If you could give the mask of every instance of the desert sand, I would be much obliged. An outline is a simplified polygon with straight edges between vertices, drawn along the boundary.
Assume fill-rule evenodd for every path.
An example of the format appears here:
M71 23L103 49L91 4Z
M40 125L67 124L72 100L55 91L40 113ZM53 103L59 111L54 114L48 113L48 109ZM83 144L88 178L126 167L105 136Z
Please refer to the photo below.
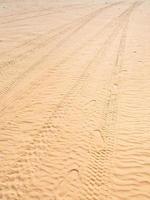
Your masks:
M0 0L0 200L150 200L150 0L145 0L93 0L70 0Z

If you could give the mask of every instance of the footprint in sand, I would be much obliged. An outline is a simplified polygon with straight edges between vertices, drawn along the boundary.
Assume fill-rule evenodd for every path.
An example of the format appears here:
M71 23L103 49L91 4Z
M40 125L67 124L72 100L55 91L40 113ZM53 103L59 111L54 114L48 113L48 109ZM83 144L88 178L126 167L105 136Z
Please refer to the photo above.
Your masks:
M99 149L103 149L105 141L104 143L104 140L101 130L97 129L95 130L94 130L91 137L92 137L91 140L92 145L91 143L91 145L95 146L95 148Z
M58 185L58 187L56 193L56 200L66 200L77 199L78 197L78 188L80 188L81 183L79 175L79 173L78 169L71 169L64 178Z

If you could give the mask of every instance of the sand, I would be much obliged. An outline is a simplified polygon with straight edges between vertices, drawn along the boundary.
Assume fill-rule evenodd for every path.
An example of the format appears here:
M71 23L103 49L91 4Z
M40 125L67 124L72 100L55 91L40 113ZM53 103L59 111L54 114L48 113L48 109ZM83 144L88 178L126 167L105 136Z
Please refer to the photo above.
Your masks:
M97 0L92 1L88 0L77 1L59 0L55 1L45 0L0 0L0 7L0 200L150 200L150 74L150 0L125 0L121 1L113 0L109 1Z

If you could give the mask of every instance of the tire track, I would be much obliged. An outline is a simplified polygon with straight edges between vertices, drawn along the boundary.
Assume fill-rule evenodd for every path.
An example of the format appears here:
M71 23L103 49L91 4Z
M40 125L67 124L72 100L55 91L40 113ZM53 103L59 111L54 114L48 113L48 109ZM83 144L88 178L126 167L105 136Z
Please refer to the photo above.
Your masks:
M97 16L93 14L97 14L99 12L103 11L108 8L110 8L115 5L120 4L120 2L118 3L113 4L103 7L101 7L97 9L82 17L76 19L71 22L67 23L66 24L54 29L49 31L46 35L47 36L53 32L58 31L58 33L54 34L54 35L47 39L43 42L43 40L40 44L36 44L35 50L36 49L37 49L43 44L44 47L44 44L47 45L49 44L49 41L54 40L57 36L60 37L60 35L67 32L68 30L76 28L73 26L79 26L79 30L82 26L82 23L86 25L86 23L87 23L95 17ZM37 38L30 40L26 42L22 45L20 45L14 49L16 49L25 46L26 44L29 45L29 44L31 45L32 40L34 43L42 37L40 36L37 37ZM20 54L18 56L14 58L15 60L19 58L25 54L30 52L31 54L33 50L34 49L29 49L31 50L28 50L22 54L18 53ZM6 62L2 65L6 66L8 62L8 65L14 62L14 60L9 60L11 61ZM41 36L45 38L45 34L44 34Z
M76 103L76 99L74 103L74 99L78 98L78 96L81 91L84 82L88 80L87 79L85 75L85 73L83 78L78 80L77 85L73 88L71 89L67 96L63 99L61 103L54 112L53 114L53 118L51 117L42 127L39 131L38 134L36 133L32 135L33 139L36 144L37 145L33 146L33 142L27 144L29 145L25 147L25 152L21 153L24 159L28 158L28 162L27 163L25 162L27 168L31 169L31 164L33 167L33 163L32 159L39 157L40 158L43 154L46 155L45 154L50 156L48 153L51 148L54 148L54 146L53 142L57 140L58 140L62 141L62 144L60 141L60 147L63 147L63 145L65 141L63 142L63 138L61 140L61 135L57 131L56 120L55 116L59 114L63 117L63 116L67 114L67 112L64 113L64 105L67 110L68 105L73 105ZM66 181L62 181L58 184L63 183L61 184L61 188L67 186L65 187L70 188L70 184L68 184L68 177L70 182L71 179L72 188L76 191L76 184L80 178L77 178L81 176L80 171L80 166L75 166L74 161L75 163L74 159L73 161L70 161L70 169L68 169L68 164L67 167L67 172ZM41 163L45 157L45 156L44 156L41 161L37 159L38 166L34 166L38 169L35 171L39 170L46 175L47 172L45 167L50 165L45 161L45 166L42 166ZM113 34L113 37L110 38L104 46L104 48L107 54L107 50L106 46L109 47L110 45L110 41L112 42L113 40L116 36L116 30ZM55 197L58 199L64 199L66 196L67 192L64 194L58 192L60 191L54 191L56 192ZM99 61L99 51L97 51L97 57L96 54L90 64L93 65L93 62L98 59ZM76 145L69 149L69 151L73 152L74 147L78 147ZM88 70L92 70L93 72L93 66L88 66ZM28 172L31 178L33 176L32 172ZM50 184L49 189L53 188L53 184L49 183ZM20 170L22 167L18 165L17 170ZM22 179L21 174L17 175ZM55 159L59 158L57 154L55 158ZM83 198L81 199L88 199L82 196ZM50 133L51 131L52 135L50 137ZM21 170L22 173L26 171ZM119 23L122 28L121 24L123 23ZM82 139L84 138L79 138L79 140ZM75 151L74 156L77 152ZM32 157L31 156L31 155L36 155ZM18 173L19 172L15 172L14 174ZM118 26L119 30L118 31L121 29ZM87 70L84 72L87 73ZM55 148L58 148L57 145ZM80 161L79 164L82 160L78 160ZM78 140L76 140L77 144ZM39 153L39 149L41 150ZM82 152L84 152L83 149ZM26 181L25 178L24 181ZM96 198L95 195L94 198ZM34 148L34 153L33 151ZM60 148L59 151L61 150ZM82 156L81 159L83 158ZM20 161L16 162L17 163ZM82 176L81 179L82 181ZM13 181L12 184L13 186ZM65 101L65 105L64 104Z
M111 118L113 128L112 130L113 134L118 133L115 137L117 141L117 139L124 142L120 144L116 141L114 148L113 159L116 163L112 164L113 168L112 175L113 175L112 180L113 184L111 190L112 188L112 193L113 199L118 200L122 198L131 199L145 199L145 200L150 198L148 188L150 184L149 179L148 167L149 165L149 158L150 154L148 153L149 149L147 147L147 141L142 137L138 139L139 135L135 133L133 135L135 127L132 132L126 131L120 134L121 128L118 132L116 125L118 115L118 111L117 98L119 98L119 93L121 82L124 76L122 72L126 71L126 69L123 65L123 57L125 50L127 33L128 31L127 24L122 35L122 41L120 42L120 46L116 60L117 71L115 72L118 76L114 83L118 92L116 95L112 108L116 107L116 111L114 113ZM133 9L134 9L141 5L144 2L136 2ZM139 144L142 144L141 139L145 144L144 146ZM132 91L132 92L134 95L134 91ZM132 117L134 120L134 115ZM117 152L117 155L114 153Z
M45 34L45 33L41 35L34 37L36 38L30 39L28 40L19 45L12 49L14 50L20 48L21 48L27 45L31 45L38 41L39 39L43 37L44 38L45 36L49 36L49 34L50 34L56 31L56 32L62 29L62 30L64 29L64 31L64 32L68 30L69 28L70 26L70 29L72 25L73 27L74 23L78 23L78 20L80 23L80 20L83 20L81 19L88 16L88 13L87 15L80 17L74 20L73 21L60 26L49 30L48 33ZM0 55L7 54L11 52L13 50L10 50L6 52L2 52ZM64 28L68 28L68 29L66 29Z
M114 155L115 141L115 126L117 118L118 100L118 93L120 81L120 74L122 71L123 59L124 51L125 53L126 38L129 19L132 13L137 7L141 5L138 1L134 3L133 4L129 10L124 23L124 27L121 34L121 37L117 53L116 58L112 72L111 80L107 83L109 89L107 90L108 92L106 95L107 97L103 112L104 122L100 125L98 129L101 133L102 137L105 142L105 148L100 152L102 153L96 153L92 150L92 155L94 158L92 163L91 161L91 169L96 165L97 165L99 159L100 163L102 159L103 163L103 173L107 175L105 177L106 181L106 185L103 181L102 185L101 190L106 191L106 196L102 194L100 196L104 199L112 199L113 195L111 193L111 185L110 178L112 174L111 169L112 171L112 157L116 155ZM101 170L97 171L97 175L102 172ZM93 176L93 172L88 172L91 173L91 177ZM92 190L91 193L92 195Z
M99 152L95 152L91 150L91 160L92 158L91 166L89 166L89 170L87 175L91 174L90 178L88 178L87 182L90 182L90 179L93 178L94 172L93 173L93 166L97 166L99 165L98 160L102 162L102 169L96 169L94 178L95 177L97 173L98 177L97 175L97 181L100 181L100 177L99 179L100 174L98 173L102 173L102 180L105 181L101 183L107 186L107 189L104 193L104 188L102 185L101 191L101 195L102 199L110 199L110 197L108 194L109 190L108 185L105 184L106 180L108 183L107 176L104 178L105 175L107 170L107 166L105 166L112 154L113 148L112 131L111 133L112 127L112 125L114 125L115 116L116 112L117 96L116 96L114 101L114 88L111 87L115 84L116 86L116 80L118 83L118 70L120 70L120 68L125 42L125 34L127 30L127 25L128 19L132 12L135 8L136 8L137 4L136 2L131 8L128 13L126 17L125 24L123 29L121 38L115 63L114 70L116 74L116 70L117 70L117 74L113 75L112 80L110 87L110 95L108 99L108 101L106 105L105 118L105 124L103 128L102 126L102 133L105 139L106 144L107 147ZM41 136L44 131L45 137L45 144L47 143L47 139L50 132L54 134L54 128L55 126L55 129L59 129L58 128L55 124L51 118L49 122L50 123L46 123L41 134ZM96 194L93 194L93 190L88 190L90 191L85 191L85 196L88 192L88 195L92 197L94 195L94 198L97 198ZM62 111L58 111L59 109L62 110L64 105L61 105L56 112L60 112ZM73 100L76 97L74 96L69 98ZM68 100L68 103L64 103L69 105L71 104ZM96 188L97 183L91 183L96 185L95 186ZM57 136L56 134L54 138L58 136L59 138L58 134ZM106 134L104 134L104 131L106 131ZM52 131L50 126L51 127L53 127ZM50 140L50 145L52 145L51 142ZM108 135L108 131L109 133L111 135ZM90 170L91 168L92 170L91 172ZM56 117L56 113L55 116L53 117ZM57 198L59 199L58 195ZM86 200L88 197L87 195ZM46 148L47 147L43 148L46 149ZM62 194L61 197L62 199Z
M32 45L31 41L32 42L38 41L42 36L44 38L45 36L50 34L51 33L55 31L60 31L58 30L66 27L72 24L73 23L78 22L78 20L83 20L81 19L85 16L83 16L81 17L80 17L76 19L71 22L65 24L59 27L54 28L49 30L48 33L45 34L45 33L41 35L34 37L36 38L30 39L26 41L21 44L20 44L13 48L13 50L20 48L24 46L26 46L26 44L30 44ZM12 49L6 52L2 52L0 55L4 55L9 53L12 52ZM88 6L84 6L86 7L82 7L85 8L90 7ZM91 5L94 6L94 5L95 4ZM88 15L84 15L86 16Z
M76 31L76 27L73 26L76 26L80 28L78 29L82 28L82 22L84 27L84 22L86 26L86 24L91 17L92 19L92 16L95 12L99 10L103 9L105 8L99 8L99 9L94 11L93 13L93 11L86 15L80 18L73 20L73 22L68 23L57 28L52 31L53 33L53 31L57 31L59 32L55 34L49 38L47 39L49 40L45 40L44 44L47 45L48 45L48 42L55 39L56 37L60 37L61 34L65 33L69 30L70 32L70 29L75 29ZM10 63L10 64L13 63L14 60L10 60L10 61L3 64L4 66ZM17 59L21 57L22 56L24 55L20 54L18 56L13 59ZM24 53L28 53L33 51L32 49L27 51ZM33 39L34 42L38 40L39 39L39 35L38 38L37 37L34 41ZM49 35L51 33L51 29L50 32L46 35ZM29 44L30 44L31 40L28 42L26 43ZM40 42L40 47L42 43L43 45L43 40L41 44ZM39 47L37 44L36 49ZM45 36L45 35L46 34L42 35ZM93 17L94 19L94 16Z
M105 118L104 126L103 126L99 129L98 130L103 139L103 142L105 142L105 146L97 152L97 150L95 153L95 148L94 148L90 150L91 156L89 170L87 174L88 178L87 179L87 186L89 182L90 182L89 187L90 187L90 183L91 184L95 186L94 188L96 188L101 182L100 187L101 193L98 189L98 194L94 193L93 190L85 190L84 196L88 195L87 196L86 198L87 200L88 196L99 199L99 198L104 199L111 199L111 196L109 196L109 176L107 173L109 170L107 165L110 161L111 155L112 157L113 148L113 144L114 142L112 138L112 126L114 126L116 114L117 100L117 95L114 99L114 95L116 95L116 88L111 88L113 86L118 84L119 79L119 75L121 68L122 62L122 58L124 51L125 47L125 43L127 28L128 20L133 11L138 5L136 2L129 10L124 23L125 23L122 33L117 55L114 68L115 74L113 74L112 79L110 86L110 93L106 106L104 114ZM93 180L92 184L90 181L93 179L93 175L95 178L95 183ZM96 141L98 141L98 139L96 136ZM94 139L94 144L96 144ZM47 126L48 128L48 123ZM94 173L93 171L94 168Z
M19 19L13 20L9 20L5 22L0 23L0 25L5 25L16 22L21 21L27 20L35 18L37 19L37 18L53 14L59 13L61 10L62 9L70 8L69 9L69 10L72 9L80 8L84 8L84 6L82 6L76 7L75 5L75 7L71 5L70 6L68 5L66 6L64 6L58 9L53 11L53 10L50 12L42 14L39 14L39 13L36 15L25 17ZM51 8L49 9L44 9L47 10L51 10ZM42 12L41 10L40 13Z
M67 60L70 59L79 51L80 51L85 48L85 46L91 45L90 44L95 38L99 38L101 36L99 35L105 34L105 31L106 33L111 25L111 27L115 26L114 27L118 26L118 24L120 24L121 19L125 16L128 11L128 9L126 10L117 17L116 17L113 19L108 23L93 36L87 41L83 44L81 44L78 48L74 50L68 55L64 58L63 57L62 61L57 64L50 69L50 71L52 71L57 68L58 69L60 70L60 65L64 64L69 61ZM2 109L1 110L1 114L8 106L8 105L6 106ZM34 85L34 84L32 81L32 91L34 87L35 90ZM22 80L23 77L25 77L25 73L20 79ZM11 101L11 100L10 98L9 101L9 105ZM37 82L39 80L36 80L36 84ZM36 86L37 88L37 83Z
M12 85L16 84L18 80L20 80L25 76L39 65L45 61L54 50L57 49L63 45L65 41L66 42L69 39L76 33L92 20L92 19L98 15L100 11L104 10L109 7L111 7L115 5L116 5L116 3L112 5L110 5L104 8L100 8L86 16L83 21L83 23L81 19L81 23L78 24L77 27L76 27L66 36L56 44L55 48L51 49L50 50L46 55L42 56L42 58L32 65L24 72L20 75L14 80L9 84L11 85L6 87L8 88L4 88L2 92L1 90L1 94L5 94L11 89ZM54 39L57 35L52 38ZM65 30L61 31L64 32L64 31ZM58 36L60 34L59 32ZM3 72L2 70L1 73ZM5 64L6 66L6 63ZM8 65L7 66L8 68Z
M47 8L46 8L38 10L34 10L25 12L19 13L16 15L12 14L5 16L2 17L6 18L9 17L7 18L14 16L19 16L17 15L21 16L20 15L28 14L37 13L45 11L52 9L52 10L57 8L53 7L49 7ZM75 7L78 6L76 7L80 6L78 7L83 6L85 5L81 4L76 4L72 5L71 3L71 5L69 4L67 5L58 7L61 8L66 8L67 6L67 8L71 6L71 7Z

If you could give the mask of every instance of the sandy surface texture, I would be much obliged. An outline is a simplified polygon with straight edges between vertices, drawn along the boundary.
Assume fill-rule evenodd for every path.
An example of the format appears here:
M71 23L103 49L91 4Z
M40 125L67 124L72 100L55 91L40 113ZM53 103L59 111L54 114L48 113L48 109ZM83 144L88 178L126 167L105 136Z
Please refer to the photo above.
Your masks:
M0 0L0 200L150 200L150 0L125 0L121 1L115 0L69 0Z

